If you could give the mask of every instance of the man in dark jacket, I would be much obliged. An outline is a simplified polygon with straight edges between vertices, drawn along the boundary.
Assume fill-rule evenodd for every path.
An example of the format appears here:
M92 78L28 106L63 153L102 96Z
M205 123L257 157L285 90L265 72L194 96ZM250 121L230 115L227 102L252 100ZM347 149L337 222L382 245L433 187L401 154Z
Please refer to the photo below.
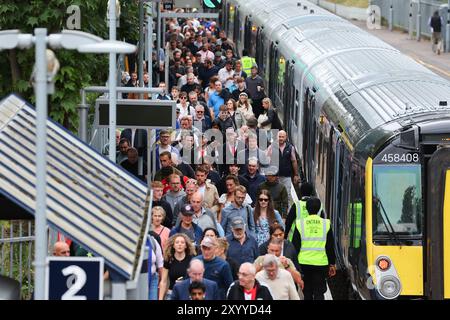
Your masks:
M271 166L264 171L267 181L266 181L259 185L256 193L258 196L261 190L265 189L269 191L273 200L274 209L278 210L278 211L282 217L287 217L288 201L288 194L285 186L279 182L277 172L278 174L278 168L275 166Z
M190 262L189 267L187 271L189 278L180 282L178 282L174 285L171 297L171 300L189 300L189 285L193 282L197 281L203 283L206 288L205 296L205 300L218 300L218 287L216 282L204 278L204 274L205 270L204 265L202 261L198 259L192 259Z
M268 287L262 284L255 279L256 271L255 266L250 263L244 263L240 266L238 277L240 279L232 283L229 288L227 294L227 300L274 300Z

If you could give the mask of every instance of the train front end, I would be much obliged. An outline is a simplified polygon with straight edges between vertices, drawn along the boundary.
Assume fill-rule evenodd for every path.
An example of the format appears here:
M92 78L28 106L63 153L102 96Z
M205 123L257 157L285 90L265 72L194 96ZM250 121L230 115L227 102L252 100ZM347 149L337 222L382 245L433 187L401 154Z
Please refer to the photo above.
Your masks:
M380 299L411 298L450 299L450 120L441 119L410 126L387 144L374 157L367 160L365 183L365 206L366 218L364 222L366 242L368 274L367 285L373 298Z

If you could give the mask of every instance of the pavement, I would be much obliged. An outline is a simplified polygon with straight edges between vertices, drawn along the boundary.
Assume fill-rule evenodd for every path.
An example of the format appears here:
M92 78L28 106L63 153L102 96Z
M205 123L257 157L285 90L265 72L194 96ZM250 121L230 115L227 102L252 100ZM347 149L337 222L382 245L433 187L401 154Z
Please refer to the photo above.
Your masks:
M421 39L421 41L413 40L409 39L408 31L398 30L389 31L386 27L382 27L382 29L372 30L368 29L365 21L350 20L348 21L379 38L415 60L437 74L449 80L450 80L450 53L441 53L439 56L432 51L431 41L428 39Z

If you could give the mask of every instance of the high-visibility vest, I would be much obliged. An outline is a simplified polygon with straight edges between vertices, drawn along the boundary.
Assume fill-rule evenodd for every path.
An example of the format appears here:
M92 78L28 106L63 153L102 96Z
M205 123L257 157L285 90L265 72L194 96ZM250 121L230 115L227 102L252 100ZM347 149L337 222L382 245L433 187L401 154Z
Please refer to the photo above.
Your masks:
M328 258L326 252L326 248L327 234L330 229L330 219L324 219L314 214L298 221L297 226L301 236L301 248L297 258L300 264L319 266L328 266Z
M353 203L354 218L353 225L353 236L352 247L354 248L358 248L360 247L362 232L362 204L359 202L355 202L357 203Z
M306 208L306 201L302 200L300 200L295 202L296 212L296 216L294 221L293 221L288 234L288 240L292 242L293 241L293 237L295 230L297 224L296 223L297 220L308 217L308 212Z
M246 56L245 56L241 58L242 68L245 73L246 73L249 77L251 73L251 69L253 65L256 65L256 60L253 58Z

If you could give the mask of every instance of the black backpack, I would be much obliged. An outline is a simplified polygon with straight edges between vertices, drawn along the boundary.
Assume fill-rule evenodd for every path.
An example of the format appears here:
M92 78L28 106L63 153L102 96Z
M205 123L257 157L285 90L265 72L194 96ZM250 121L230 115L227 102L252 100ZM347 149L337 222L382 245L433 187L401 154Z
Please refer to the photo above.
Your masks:
M273 108L275 114L271 125L271 129L273 129L282 130L283 128L276 108Z

